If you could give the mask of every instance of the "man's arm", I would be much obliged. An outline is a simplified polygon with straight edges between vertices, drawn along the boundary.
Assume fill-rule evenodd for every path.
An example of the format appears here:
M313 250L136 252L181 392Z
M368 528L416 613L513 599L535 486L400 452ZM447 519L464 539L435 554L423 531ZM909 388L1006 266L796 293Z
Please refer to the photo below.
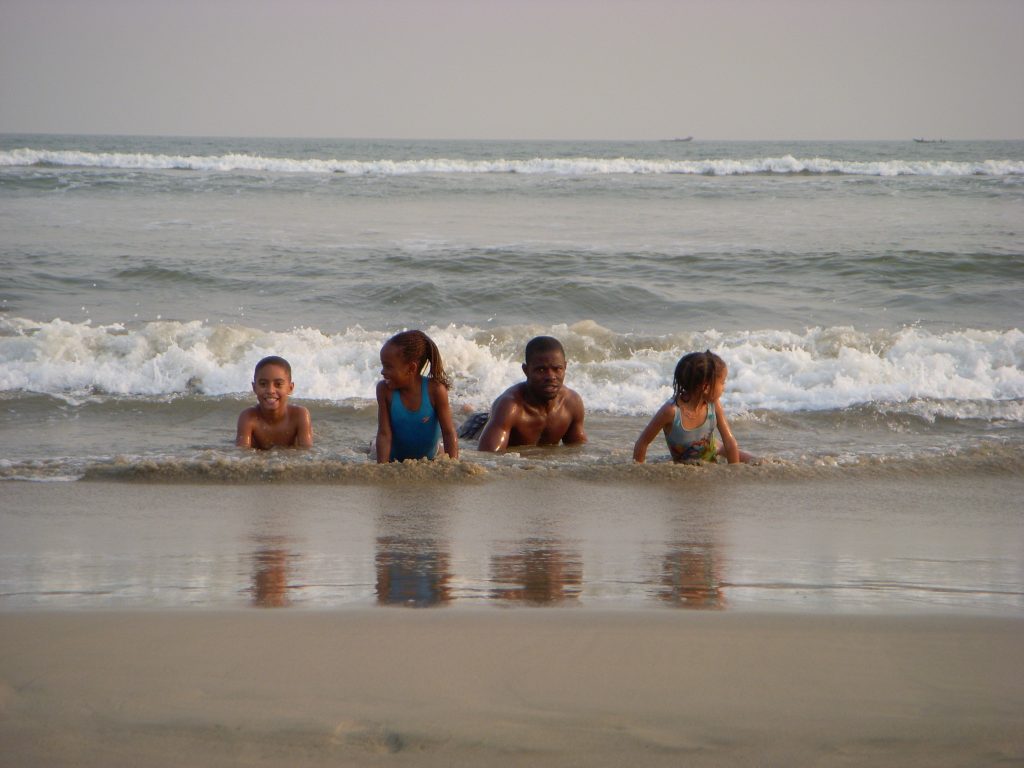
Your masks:
M511 433L519 413L519 406L513 398L503 394L492 406L490 418L480 436L477 449L484 452L503 452L507 450Z
M582 444L587 442L587 436L584 428L585 410L583 401L579 394L573 391L568 399L567 406L571 415L572 419L568 429L562 439L563 443L568 444Z

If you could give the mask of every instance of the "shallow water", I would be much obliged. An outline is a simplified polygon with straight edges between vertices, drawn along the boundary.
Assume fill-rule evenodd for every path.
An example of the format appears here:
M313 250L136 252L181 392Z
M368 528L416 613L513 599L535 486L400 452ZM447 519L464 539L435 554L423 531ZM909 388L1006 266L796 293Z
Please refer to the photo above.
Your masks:
M1024 467L1024 142L797 142L397 142L0 135L0 577L0 608L157 606L542 605L695 607L720 610L1021 612L1021 483ZM454 381L450 396L459 420L520 379L522 346L537 333L559 336L569 356L567 383L585 398L589 444L579 449L524 449L496 458L463 445L463 462L378 467L365 452L373 435L380 346L394 331L422 327L436 340ZM671 372L682 353L711 348L727 359L730 380L722 402L741 447L764 460L752 467L674 467L657 439L645 467L631 464L632 443L671 391ZM235 418L251 400L252 365L267 353L292 361L297 401L311 410L317 445L309 452L249 453L232 448Z
M781 461L853 461L1023 450L1024 440L1024 250L1024 142L731 142L397 142L0 135L0 264L6 277L0 293L0 478L76 479L113 460L126 464L200 462L207 477L230 441L237 412L247 403L253 363L266 353L284 354L293 363L297 399L313 411L319 460L360 462L371 434L381 344L399 328L424 327L437 342L454 380L455 411L482 409L519 377L523 344L536 333L559 336L569 352L569 382L588 404L591 444L579 460L606 462L625 456L648 418L669 395L673 366L687 351L714 348L731 366L724 404L743 448Z
M403 482L345 485L302 484L216 485L85 482L70 484L7 484L0 520L0 609L277 607L331 609L361 606L560 606L837 613L938 612L1024 615L1024 525L1016 505L1024 486L1019 477L939 474L910 480L905 473L793 478L746 474L754 468L683 474L684 467L663 467L676 472L625 483L618 477L577 480L520 469L517 476Z

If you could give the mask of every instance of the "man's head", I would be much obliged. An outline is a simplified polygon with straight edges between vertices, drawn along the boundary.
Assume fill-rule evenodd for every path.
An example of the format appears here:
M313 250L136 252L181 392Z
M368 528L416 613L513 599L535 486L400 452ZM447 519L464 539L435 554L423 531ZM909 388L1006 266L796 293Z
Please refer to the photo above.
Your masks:
M540 353L556 351L562 354L563 360L565 356L564 349L561 343L556 338L549 336L537 336L530 340L526 345L524 359L528 366L532 355Z
M522 367L527 380L526 385L531 394L539 400L553 400L560 394L566 370L566 363L563 345L556 339L549 336L538 336L528 341L525 351L525 362Z

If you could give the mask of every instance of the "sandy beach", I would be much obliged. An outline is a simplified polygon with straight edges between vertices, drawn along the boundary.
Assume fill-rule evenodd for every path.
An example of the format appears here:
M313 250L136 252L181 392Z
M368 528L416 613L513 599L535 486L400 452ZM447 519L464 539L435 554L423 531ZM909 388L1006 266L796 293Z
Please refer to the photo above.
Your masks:
M727 615L714 613L618 612L524 609L502 612L359 610L341 613L223 612L48 613L5 615L0 643L3 766L341 765L493 766L530 765L897 765L950 766L1003 764L1024 760L1024 680L1024 620L999 619Z
M663 765L987 765L1024 760L1024 613L1018 477L856 473L783 480L742 468L701 474L651 467L640 482L572 480L542 471L511 479L416 470L360 484L5 483L0 542L0 741L3 766L254 765L580 766Z

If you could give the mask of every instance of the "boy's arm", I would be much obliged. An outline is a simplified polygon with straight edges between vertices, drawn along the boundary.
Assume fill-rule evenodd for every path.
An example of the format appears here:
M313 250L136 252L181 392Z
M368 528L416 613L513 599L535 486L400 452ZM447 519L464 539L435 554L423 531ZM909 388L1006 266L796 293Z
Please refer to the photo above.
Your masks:
M253 432L255 420L252 409L248 408L241 412L238 418L236 430L236 438L235 443L236 447L249 448L253 448Z
M740 459L738 444L733 435L722 408L720 402L716 401L714 405L717 425L723 442L723 452L729 463L739 463Z
M587 436L584 429L585 409L582 397L577 393L573 391L570 398L568 405L572 420L568 429L562 439L562 442L566 444L582 444L587 442Z
M295 414L297 422L297 430L294 446L302 448L309 448L313 446L313 436L310 412L304 407L296 406Z
M388 463L390 459L392 438L392 433L390 421L389 404L387 396L387 388L383 381L377 384L376 393L378 405L378 427L376 439L376 457L378 463Z
M647 448L658 433L664 429L672 420L674 416L675 405L670 402L664 405L652 418L639 437L634 445L633 456L634 461L638 463L645 463Z
M503 395L493 404L491 415L479 438L478 445L478 450L486 452L503 452L507 450L511 432L518 414L518 405L513 397Z
M438 382L431 382L430 391L432 403L440 425L445 453L453 459L459 459L459 450L457 434L455 429L449 400L448 389L442 384Z

